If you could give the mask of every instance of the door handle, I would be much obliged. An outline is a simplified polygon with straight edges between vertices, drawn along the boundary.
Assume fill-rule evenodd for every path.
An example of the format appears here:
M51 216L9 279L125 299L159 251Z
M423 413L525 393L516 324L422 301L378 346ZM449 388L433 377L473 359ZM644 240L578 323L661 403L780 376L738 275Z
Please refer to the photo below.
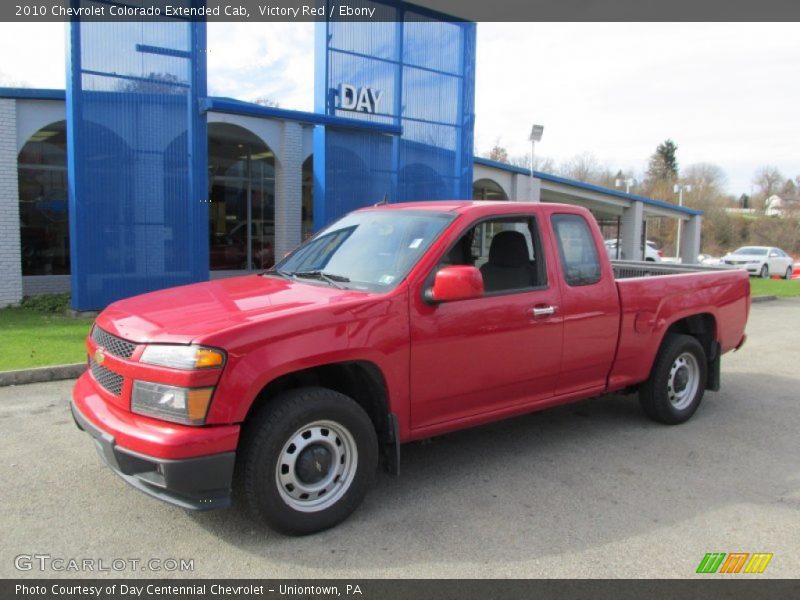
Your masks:
M556 306L548 305L550 306L535 306L532 310L533 316L537 318L542 317L554 315L556 311Z

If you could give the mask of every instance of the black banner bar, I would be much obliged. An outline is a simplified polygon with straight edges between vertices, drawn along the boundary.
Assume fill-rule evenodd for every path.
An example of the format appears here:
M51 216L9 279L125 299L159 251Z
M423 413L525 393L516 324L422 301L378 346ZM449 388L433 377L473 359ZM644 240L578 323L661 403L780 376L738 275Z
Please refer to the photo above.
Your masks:
M751 575L728 577L712 574L703 579L683 580L371 580L137 580L90 579L58 580L0 580L0 598L40 600L131 600L209 600L223 599L252 600L280 598L292 600L348 598L362 600L497 600L560 599L603 600L682 599L736 600L740 599L781 600L800 597L800 583L796 580L773 580Z
M0 3L0 21L50 22L67 21L76 17L86 21L160 21L176 19L207 20L211 22L305 22L329 19L347 21L385 21L394 19L393 1L375 2L360 0L207 0L204 7L185 8L191 4L185 0L136 0L122 1L100 0L74 2L70 0L11 0ZM416 4L424 9L419 14L423 19L425 11L441 13L465 20L484 22L758 22L800 21L800 2L795 0L621 0L422 0Z

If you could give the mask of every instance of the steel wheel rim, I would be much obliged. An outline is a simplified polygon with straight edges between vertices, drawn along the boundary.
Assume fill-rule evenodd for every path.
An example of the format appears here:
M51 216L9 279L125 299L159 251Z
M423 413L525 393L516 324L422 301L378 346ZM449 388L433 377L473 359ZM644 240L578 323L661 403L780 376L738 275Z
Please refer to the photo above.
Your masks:
M277 462L275 476L279 493L283 501L293 509L303 512L316 512L324 510L338 502L346 493L354 480L358 464L358 454L355 440L347 428L337 422L326 420L321 420L304 425L288 438L282 449ZM310 482L303 479L298 472L298 462L305 453L314 452L321 448L330 455L330 466L318 481Z
M698 362L695 356L689 352L684 352L677 357L673 363L670 369L668 381L668 397L671 404L675 409L682 410L688 407L692 402L697 392L699 385L699 377L700 371Z

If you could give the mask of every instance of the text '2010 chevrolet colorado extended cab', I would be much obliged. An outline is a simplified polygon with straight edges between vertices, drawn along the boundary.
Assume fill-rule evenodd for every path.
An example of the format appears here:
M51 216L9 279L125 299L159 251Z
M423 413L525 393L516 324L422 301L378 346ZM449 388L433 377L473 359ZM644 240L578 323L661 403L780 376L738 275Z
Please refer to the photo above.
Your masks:
M255 514L280 531L299 534L322 530L343 520L362 502L380 462L387 470L397 472L402 443L610 392L637 389L645 414L661 423L678 424L692 417L706 390L720 388L720 355L742 345L749 308L749 281L745 271L692 270L659 276L656 267L608 262L598 227L589 212L574 205L439 201L367 208L351 213L317 234L267 272L158 291L114 303L99 315L87 340L89 368L75 385L71 409L78 425L93 437L104 460L117 474L142 491L182 507L197 509L227 507L235 486Z

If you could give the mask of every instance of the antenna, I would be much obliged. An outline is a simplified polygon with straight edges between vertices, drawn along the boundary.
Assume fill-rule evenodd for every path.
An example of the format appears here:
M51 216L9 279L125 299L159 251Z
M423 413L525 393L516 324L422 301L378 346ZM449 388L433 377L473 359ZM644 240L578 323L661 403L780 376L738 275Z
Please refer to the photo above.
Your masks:
M374 206L388 205L389 201L388 192L384 194L383 199L375 204Z

